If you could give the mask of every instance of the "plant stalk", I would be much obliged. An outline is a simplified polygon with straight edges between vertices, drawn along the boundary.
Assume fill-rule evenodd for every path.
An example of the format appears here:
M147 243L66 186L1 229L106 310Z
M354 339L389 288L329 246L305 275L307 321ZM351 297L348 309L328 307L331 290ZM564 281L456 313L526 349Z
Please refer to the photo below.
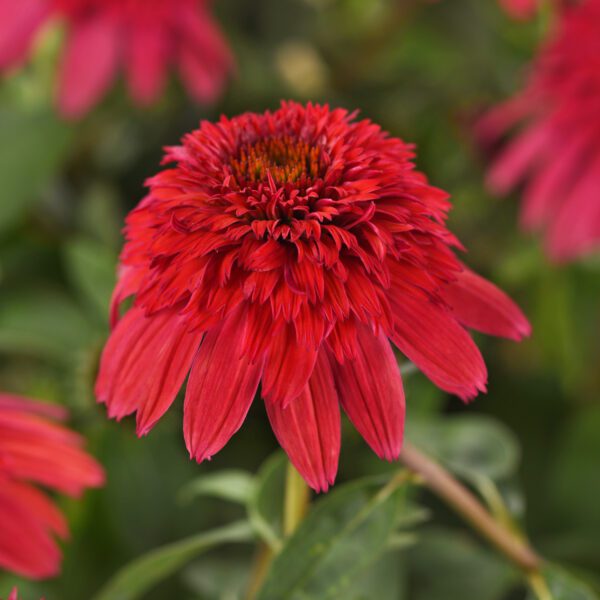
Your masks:
M538 572L542 563L541 559L528 543L500 525L481 504L472 492L449 473L440 465L406 441L403 450L400 456L400 460L407 468L420 476L427 487L443 500L490 543L522 570L529 574Z
M305 516L308 509L310 498L310 493L308 487L300 475L289 461L287 466L284 502L283 527L283 531L286 537L291 535L296 529Z

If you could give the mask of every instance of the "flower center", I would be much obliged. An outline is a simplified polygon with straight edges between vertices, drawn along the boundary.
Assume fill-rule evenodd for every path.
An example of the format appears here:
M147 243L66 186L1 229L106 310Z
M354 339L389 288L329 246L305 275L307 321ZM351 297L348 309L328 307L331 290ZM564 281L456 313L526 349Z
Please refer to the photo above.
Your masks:
M236 158L231 161L233 174L240 185L252 183L266 182L269 173L277 185L284 185L290 183L301 185L313 181L319 177L324 167L320 149L305 142L288 136L261 139L255 142L242 145Z

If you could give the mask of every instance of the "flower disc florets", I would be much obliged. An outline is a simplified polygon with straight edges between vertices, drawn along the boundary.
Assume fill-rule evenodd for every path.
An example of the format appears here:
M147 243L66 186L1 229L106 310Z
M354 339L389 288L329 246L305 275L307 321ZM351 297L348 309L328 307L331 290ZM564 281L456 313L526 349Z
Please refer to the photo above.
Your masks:
M404 399L399 371L388 338L443 388L469 399L485 387L485 366L476 346L459 322L488 332L518 338L529 329L525 318L504 294L460 265L451 248L459 244L443 224L449 206L447 193L429 185L425 177L414 169L412 148L367 120L357 121L345 110L284 102L279 110L202 123L199 129L185 137L181 146L169 148L164 162L176 164L148 181L150 193L127 219L127 243L121 257L121 277L114 296L113 323L118 321L119 305L128 296L135 295L134 305L117 324L104 352L97 389L99 399L107 403L111 415L119 418L137 410L139 433L146 433L168 407L191 366L186 398L185 434L191 455L200 460L213 455L242 423L259 384L275 434L301 472L316 489L326 489L335 474L339 444L339 402L378 455L390 459L397 457L402 440Z

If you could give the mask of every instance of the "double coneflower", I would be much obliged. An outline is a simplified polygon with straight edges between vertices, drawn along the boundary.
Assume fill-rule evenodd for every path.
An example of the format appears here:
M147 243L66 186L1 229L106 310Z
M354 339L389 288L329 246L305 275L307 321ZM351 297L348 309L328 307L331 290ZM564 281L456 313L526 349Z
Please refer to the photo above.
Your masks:
M146 435L168 409L189 373L185 400L184 435L190 455L199 461L211 458L241 426L259 387L275 434L295 466L315 490L326 490L335 478L340 447L340 405L373 450L383 459L396 459L401 451L405 408L403 385L393 346L411 360L438 386L467 400L485 389L487 376L484 362L466 327L518 340L529 333L528 321L505 294L461 264L452 251L461 245L445 226L449 195L429 184L425 176L413 167L414 148L346 110L284 102L278 111L201 123L200 129L184 137L182 145L168 149L164 162L174 164L149 180L149 194L128 217L118 285L113 300L113 331L103 353L96 390L99 400L107 404L110 417L120 418L137 412L137 433ZM131 296L134 302L121 318L120 305Z
M211 0L60 0L0 0L0 69L15 67L25 60L40 30L50 20L64 21L67 29L67 39L61 65L58 98L59 108L67 117L79 117L90 109L107 91L120 68L124 68L131 96L140 104L147 104L155 100L162 90L168 66L177 65L189 93L200 102L211 102L220 94L232 69L233 61L229 50L209 12Z

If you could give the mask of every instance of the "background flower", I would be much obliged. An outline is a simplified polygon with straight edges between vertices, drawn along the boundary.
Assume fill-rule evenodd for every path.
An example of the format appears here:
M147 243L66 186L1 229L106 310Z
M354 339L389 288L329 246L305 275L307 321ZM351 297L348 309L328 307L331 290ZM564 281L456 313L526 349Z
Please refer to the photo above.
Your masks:
M480 133L486 139L495 139L519 124L520 129L501 151L494 161L488 175L489 187L497 194L505 194L524 182L522 224L527 229L546 229L546 249L552 258L558 260L571 260L598 247L600 240L600 121L597 117L600 110L600 1L587 0L565 12L534 63L528 84L523 92L490 112L480 124Z
M66 538L68 534L67 524L59 509L35 484L72 496L79 496L86 488L101 486L104 481L103 471L99 464L82 450L82 438L54 421L64 419L65 413L61 408L34 402L20 397L0 395L0 568L31 578L47 578L59 574L61 553L54 537Z
M0 70L18 66L26 59L41 27L49 20L65 21L67 30L66 46L61 61L58 89L58 105L64 115L71 118L80 117L92 108L106 93L120 68L124 69L130 94L137 104L146 105L155 101L162 91L168 66L177 66L189 94L198 101L208 103L215 101L222 91L233 67L233 60L230 51L210 13L210 0L77 0L24 0L20 2L0 0Z

